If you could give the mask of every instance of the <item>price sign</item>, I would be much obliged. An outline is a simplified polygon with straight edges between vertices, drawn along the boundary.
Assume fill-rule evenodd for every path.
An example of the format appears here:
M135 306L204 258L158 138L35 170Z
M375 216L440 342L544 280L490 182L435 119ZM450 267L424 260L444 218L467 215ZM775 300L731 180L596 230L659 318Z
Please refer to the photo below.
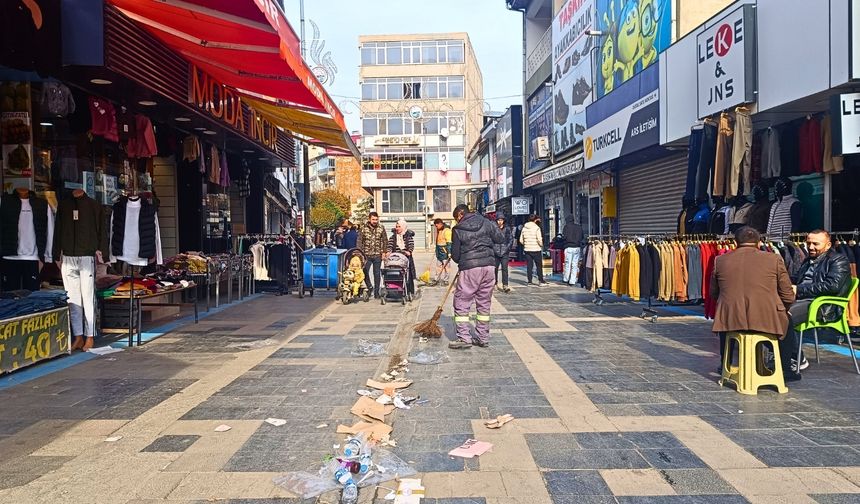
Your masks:
M68 308L60 308L52 310L0 321L0 375L70 351L70 337L69 314Z

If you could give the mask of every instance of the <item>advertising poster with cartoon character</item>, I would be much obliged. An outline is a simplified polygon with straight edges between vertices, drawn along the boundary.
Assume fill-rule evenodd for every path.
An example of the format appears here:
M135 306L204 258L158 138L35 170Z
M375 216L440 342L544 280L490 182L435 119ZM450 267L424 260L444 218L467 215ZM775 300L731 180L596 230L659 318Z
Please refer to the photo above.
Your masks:
M604 96L639 72L657 61L657 55L671 45L671 0L595 0L596 5L597 25L596 29L604 34L598 38L600 46L597 52L597 69L596 84L597 98Z
M593 29L595 15L594 0L567 0L553 20L552 30L553 102L553 153L557 155L570 149L582 140L586 127L585 108L593 101L592 50L598 38L587 35L586 32Z

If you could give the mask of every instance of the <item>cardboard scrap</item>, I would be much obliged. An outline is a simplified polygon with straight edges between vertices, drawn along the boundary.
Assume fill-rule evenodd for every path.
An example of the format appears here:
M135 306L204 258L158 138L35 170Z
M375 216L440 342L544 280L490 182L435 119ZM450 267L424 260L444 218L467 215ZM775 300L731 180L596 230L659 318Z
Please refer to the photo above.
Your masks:
M490 429L498 429L515 418L509 414L508 414L498 416L494 419L483 422L485 426Z
M274 418L270 417L270 418L265 419L265 422L269 424L277 427L285 425L288 422L284 419Z
M381 440L386 436L390 435L393 430L392 426L381 422L356 422L353 426L339 425L337 429L337 434L343 434L354 435L363 432L367 433L372 439Z
M366 386L380 390L384 390L389 388L394 389L400 389L408 387L413 383L411 380L400 381L394 382L382 382L371 379L367 379Z
M491 443L479 441L474 439L469 439L458 447L450 451L448 455L465 458L471 458L482 455L491 449L493 445Z
M364 419L378 420L384 422L387 407L366 396L361 396L353 406L350 411L354 414Z

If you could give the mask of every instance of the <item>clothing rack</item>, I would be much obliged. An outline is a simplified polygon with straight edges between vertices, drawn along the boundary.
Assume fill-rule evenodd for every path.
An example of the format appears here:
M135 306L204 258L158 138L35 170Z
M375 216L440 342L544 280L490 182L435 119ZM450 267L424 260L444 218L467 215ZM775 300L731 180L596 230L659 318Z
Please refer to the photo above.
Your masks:
M286 233L257 233L255 234L243 234L234 236L234 251L241 252L243 242L247 240L249 245L260 243L274 245L284 245L289 253L281 259L285 262L280 265L281 269L286 272L285 278L270 280L261 280L254 277L254 268L252 268L252 276L254 284L265 282L261 287L260 292L271 292L277 295L289 294L291 286L296 285L302 281L300 262L301 255L303 248L294 237Z

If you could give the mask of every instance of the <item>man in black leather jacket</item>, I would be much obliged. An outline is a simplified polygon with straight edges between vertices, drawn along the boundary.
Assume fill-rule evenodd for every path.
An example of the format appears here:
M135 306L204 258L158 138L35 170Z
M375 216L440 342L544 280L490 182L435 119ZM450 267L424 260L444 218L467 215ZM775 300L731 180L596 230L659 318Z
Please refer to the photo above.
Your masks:
M480 215L469 213L467 205L458 205L453 212L454 217L457 222L453 229L452 258L458 265L459 270L453 302L457 339L449 344L449 349L469 349L473 344L482 347L489 346L490 331L489 327L492 295L495 284L496 245L502 244L505 238L497 224ZM474 302L476 309L475 337L471 338L471 332L469 312Z
M808 321L810 303L816 298L823 296L834 296L843 297L847 296L851 283L850 265L846 257L833 251L830 234L823 230L815 230L807 234L807 249L809 256L802 264L793 282L797 300L789 309L790 324L786 341L787 347L796 349L799 343L793 327ZM842 316L841 309L832 305L823 306L817 315L818 319L825 322L835 322ZM809 366L805 357L801 357L799 369L796 365L796 358L791 358L791 368L786 371L787 376Z

